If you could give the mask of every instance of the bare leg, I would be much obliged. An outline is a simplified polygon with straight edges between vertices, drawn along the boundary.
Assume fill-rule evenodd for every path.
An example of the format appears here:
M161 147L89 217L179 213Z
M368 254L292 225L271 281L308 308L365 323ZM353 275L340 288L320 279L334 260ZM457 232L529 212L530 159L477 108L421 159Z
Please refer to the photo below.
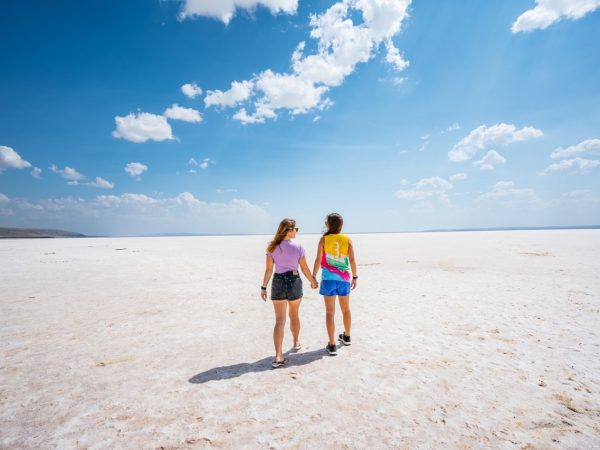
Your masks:
M297 347L299 343L299 336L301 325L299 317L299 309L302 298L296 300L288 302L289 306L289 311L290 327L293 337L294 347Z
M283 300L278 301L272 301L274 308L276 322L274 328L273 333L273 337L275 349L275 361L280 361L284 360L282 348L283 343L284 331L286 319L287 301Z
M335 313L335 296L324 296L326 312L326 323L327 331L329 339L329 345L335 345L336 341L335 340L335 323L334 319Z
M341 310L343 315L343 319L345 331L344 331L346 336L351 336L351 313L349 301L350 301L350 296L339 296L339 302Z

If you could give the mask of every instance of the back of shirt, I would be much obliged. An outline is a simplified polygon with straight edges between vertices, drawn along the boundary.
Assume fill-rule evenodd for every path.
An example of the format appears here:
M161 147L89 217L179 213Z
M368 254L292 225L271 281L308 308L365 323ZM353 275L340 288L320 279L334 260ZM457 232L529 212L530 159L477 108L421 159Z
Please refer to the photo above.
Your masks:
M350 281L349 241L349 237L341 233L339 234L324 235L324 251L321 259L322 277L323 280Z
M290 271L297 271L298 269L299 261L301 257L305 256L305 250L301 245L289 240L284 240L269 254L274 261L275 267L275 273L282 273Z

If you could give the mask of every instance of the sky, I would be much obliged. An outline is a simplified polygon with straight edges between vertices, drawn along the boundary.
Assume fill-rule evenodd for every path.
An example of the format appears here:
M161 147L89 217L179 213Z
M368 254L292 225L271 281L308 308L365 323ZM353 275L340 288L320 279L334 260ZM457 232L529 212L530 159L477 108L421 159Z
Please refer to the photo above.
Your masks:
M321 233L326 213L341 212L347 232L380 232L459 228L600 225L600 0L521 0L448 2L416 0L168 0L36 1L4 0L0 8L0 227L59 228L91 235L122 236L173 233L273 233L282 218L292 217L304 233Z

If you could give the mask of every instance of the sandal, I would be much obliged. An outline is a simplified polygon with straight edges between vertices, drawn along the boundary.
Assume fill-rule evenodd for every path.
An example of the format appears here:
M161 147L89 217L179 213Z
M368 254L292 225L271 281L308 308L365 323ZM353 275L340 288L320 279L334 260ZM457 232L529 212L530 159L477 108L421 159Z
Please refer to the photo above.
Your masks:
M284 366L289 361L286 359L284 359L280 361L274 360L271 365L272 365L273 368L278 368Z

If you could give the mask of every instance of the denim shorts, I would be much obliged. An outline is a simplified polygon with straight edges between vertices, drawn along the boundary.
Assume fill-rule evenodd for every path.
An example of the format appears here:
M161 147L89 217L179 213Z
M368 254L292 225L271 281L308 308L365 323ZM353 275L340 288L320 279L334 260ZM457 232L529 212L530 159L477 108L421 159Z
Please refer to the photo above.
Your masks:
M329 296L335 296L337 295L342 296L346 296L350 294L351 287L350 283L345 281L327 280L322 280L320 285L320 289L319 291L320 295Z
M271 300L275 301L282 300L295 300L303 297L302 281L297 271L290 271L283 273L275 273L272 281Z

